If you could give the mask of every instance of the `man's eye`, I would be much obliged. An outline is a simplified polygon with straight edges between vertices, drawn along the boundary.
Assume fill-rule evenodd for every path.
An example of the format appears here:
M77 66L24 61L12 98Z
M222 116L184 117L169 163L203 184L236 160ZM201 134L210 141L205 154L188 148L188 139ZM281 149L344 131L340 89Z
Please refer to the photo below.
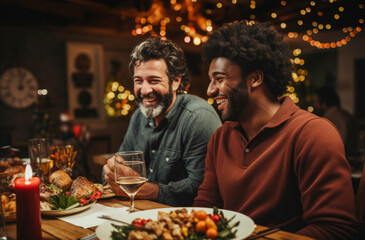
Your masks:
M135 79L134 82L136 84L140 84L144 81L137 79Z
M220 83L221 82L224 80L224 77L217 77L215 80Z
M160 80L151 80L150 82L151 84L155 84L160 83Z

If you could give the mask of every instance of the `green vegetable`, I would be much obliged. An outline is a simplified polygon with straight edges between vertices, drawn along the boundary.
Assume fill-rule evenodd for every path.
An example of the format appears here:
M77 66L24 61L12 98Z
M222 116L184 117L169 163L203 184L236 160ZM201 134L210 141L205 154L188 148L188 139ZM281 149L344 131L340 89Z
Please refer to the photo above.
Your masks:
M75 204L79 202L80 199L75 198L69 195L70 196L65 196L63 192L59 196L55 195L49 197L49 198L53 205L53 209L58 210L62 210L66 209Z
M61 192L62 192L64 191L55 185L51 184L51 185L45 187L52 190L57 190Z
M113 240L128 240L128 236L131 231L132 231L132 227L127 225L120 226L115 224L110 224L118 231L113 231L111 236Z

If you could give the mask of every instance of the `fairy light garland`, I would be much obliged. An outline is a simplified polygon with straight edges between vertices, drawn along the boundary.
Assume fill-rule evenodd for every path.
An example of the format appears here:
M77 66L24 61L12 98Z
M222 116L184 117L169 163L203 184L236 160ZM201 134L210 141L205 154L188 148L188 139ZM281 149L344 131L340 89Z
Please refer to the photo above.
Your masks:
M132 32L133 36L148 34L152 36L159 36L163 39L168 38L168 24L172 21L180 25L180 29L185 35L183 39L185 43L191 43L195 45L200 45L208 40L208 34L214 30L214 24L212 20L205 17L200 14L198 4L200 4L199 0L170 0L170 7L166 11L162 11L163 6L161 1L155 0L150 8L154 7L162 14L152 19L146 12L145 16L139 16L135 18L136 25ZM299 29L303 30L304 34L300 34L299 31L291 31L287 32L287 36L292 39L300 39L306 42L311 46L321 49L329 49L338 48L346 45L363 30L364 20L362 16L357 19L355 26L351 26L343 27L342 31L344 35L342 38L330 41L321 41L316 37L319 33L332 30L334 23L344 20L345 14L349 10L347 6L340 6L341 1L333 0L328 0L329 7L323 8L323 0L319 5L319 0L308 1L308 5L298 10L299 16L301 16L296 23ZM303 68L305 61L299 57L301 49L294 49L293 54L292 62L299 69L293 72L293 86L288 87L288 95L294 100L297 104L300 100L295 91L299 85L304 83L308 76L308 71ZM248 24L252 25L257 21L256 12L260 6L260 2L252 0L246 3L249 10L244 18L239 20L246 20ZM225 6L231 4L231 6L238 4L237 0L223 0L216 3L212 9L205 9L206 13L210 14L214 11L225 11ZM284 30L288 28L288 23L284 21L278 21L280 18L278 11L267 12L268 18L276 21L280 28ZM287 8L287 1L283 0L280 3L280 8ZM327 16L332 13L331 20L324 22L323 18ZM364 9L364 3L358 3L357 8L361 10ZM211 99L207 99L211 105L214 101ZM155 7L160 3L160 8ZM171 16L167 15L172 12Z
M330 23L320 23L319 21L321 17L325 14L322 10L314 11L315 6L318 6L314 0L309 3L310 6L300 10L300 15L304 16L311 13L318 16L317 20L312 22L311 24L313 28L305 30L306 34L302 35L302 40L314 47L316 47L319 49L325 49L336 48L341 47L345 45L360 32L362 31L362 26L360 26L364 24L364 19L359 17L358 22L358 26L354 27L346 27L342 29L345 35L342 39L335 40L330 42L323 42L318 40L313 36L322 31L331 30L332 27ZM336 12L333 16L334 21L341 21L341 14L347 10L343 6L339 6ZM299 33L295 32L289 32L288 35L289 38L297 38ZM304 21L301 19L297 21L298 26L303 26ZM364 4L359 4L358 6L359 10L364 8ZM334 4L337 0L329 0L329 4ZM274 18L273 16L270 17Z
M151 7L152 10L135 18L135 27L132 31L133 36L148 34L152 36L159 36L163 39L168 38L168 25L170 21L174 21L180 25L180 30L186 35L183 39L185 43L192 43L195 45L200 45L208 40L208 34L214 30L213 24L212 20L204 17L198 12L198 8L199 0L170 0L170 4L169 9L165 9L165 5L161 1L155 0ZM305 34L301 36L301 39L310 45L319 49L327 49L341 47L345 45L360 32L363 30L364 20L361 16L357 22L357 26L350 26L343 28L344 38L326 42L318 40L315 36L321 32L331 30L332 26L330 22L321 22L322 17L329 14L333 14L333 21L341 21L345 12L350 10L339 4L337 0L328 0L330 7L325 11L321 6L321 4L317 4L318 1L313 0L308 2L308 6L298 10L302 18L297 20L298 27L304 27L304 23L308 24L309 20L305 20L305 17L316 20L310 20L310 27L304 30ZM256 22L256 16L255 12L259 6L256 0L252 0L247 3L250 10L250 12L246 19L252 24ZM224 6L230 4L233 6L237 4L238 0L225 1L221 0L215 4L215 11L224 11ZM299 38L299 33L291 31L287 33L289 38ZM270 12L268 17L272 19L277 19L280 15L276 12ZM278 24L282 30L287 29L287 23L283 21ZM287 1L283 0L280 3L281 9L287 7ZM364 9L364 4L360 3L356 5L360 9ZM206 9L207 14L214 9ZM336 10L331 13L334 8ZM170 14L174 16L168 16Z

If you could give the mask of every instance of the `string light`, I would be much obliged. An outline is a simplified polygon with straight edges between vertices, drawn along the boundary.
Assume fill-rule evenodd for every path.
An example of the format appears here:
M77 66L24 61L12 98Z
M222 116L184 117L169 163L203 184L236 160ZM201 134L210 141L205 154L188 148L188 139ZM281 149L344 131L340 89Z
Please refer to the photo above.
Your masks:
M347 15L343 15L347 9L334 0L326 0L331 4L330 8L323 8L322 4L318 4L319 1L313 0L307 2L307 6L303 6L299 11L300 15L305 19L298 19L297 22L298 28L305 26L304 21L305 20L307 29L301 30L306 33L301 39L314 47L321 49L327 49L335 47L341 47L345 45L361 31L364 23L364 18L358 18L358 24L359 30L351 30L347 28L342 29L345 36L339 39L334 39L331 41L323 42L308 36L314 36L322 31L327 31L332 29L333 22L322 22L332 16L333 21L342 21ZM215 30L212 21L206 17L215 12L212 11L224 11L223 4L228 7L243 3L236 0L226 1L219 1L215 3L215 9L205 9L205 15L199 14L199 10L202 4L195 0L170 0L170 8L174 17L173 19L175 23L180 23L181 29L185 35L183 39L184 43L191 43L195 45L199 45L207 41L209 33ZM170 12L166 11L166 6L161 0L155 0L153 3L149 12L145 12L135 18L135 28L131 30L133 36L148 34L152 36L159 36L165 39L168 38L168 31L170 18L164 16ZM252 12L246 16L247 24L251 25L260 20L256 18L255 12L257 7L257 0L251 0L246 3ZM272 19L279 19L279 12L286 12L278 10L274 12L270 12L268 16ZM298 38L298 32L288 31L286 35L290 38ZM287 22L279 22L279 27L283 30L288 28ZM283 0L279 2L282 8L287 8L287 1ZM364 9L364 3L354 3L359 9ZM315 20L308 23L306 19L314 19ZM155 16L158 12L162 15ZM320 18L325 15L328 17ZM153 5L157 4L157 7Z

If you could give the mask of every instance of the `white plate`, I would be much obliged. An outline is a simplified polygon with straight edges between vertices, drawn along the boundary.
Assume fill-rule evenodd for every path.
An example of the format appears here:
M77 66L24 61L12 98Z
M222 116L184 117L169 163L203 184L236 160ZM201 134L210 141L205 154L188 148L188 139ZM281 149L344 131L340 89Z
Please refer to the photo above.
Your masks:
M97 202L95 201L87 205L78 207L68 210L41 210L41 214L45 216L64 216L73 214L78 213L85 210L89 208L94 204Z
M233 216L236 215L234 219L232 220L231 224L235 223L235 222L239 221L240 223L235 229L237 229L236 238L234 239L243 239L250 235L254 231L255 225L252 219L245 215L237 212L226 210L222 210L225 218L229 219ZM136 218L140 218L156 220L157 219L158 211L170 212L182 208L163 208L159 209L156 209L136 212L124 215L118 216L113 216L114 218L122 220L130 223ZM97 237L101 240L111 240L111 233L116 229L110 223L115 223L119 225L123 225L121 223L117 223L112 221L108 221L97 227L96 232ZM193 208L196 211L201 210L205 210L209 214L213 213L213 208L200 208L189 207L185 208L190 212Z

